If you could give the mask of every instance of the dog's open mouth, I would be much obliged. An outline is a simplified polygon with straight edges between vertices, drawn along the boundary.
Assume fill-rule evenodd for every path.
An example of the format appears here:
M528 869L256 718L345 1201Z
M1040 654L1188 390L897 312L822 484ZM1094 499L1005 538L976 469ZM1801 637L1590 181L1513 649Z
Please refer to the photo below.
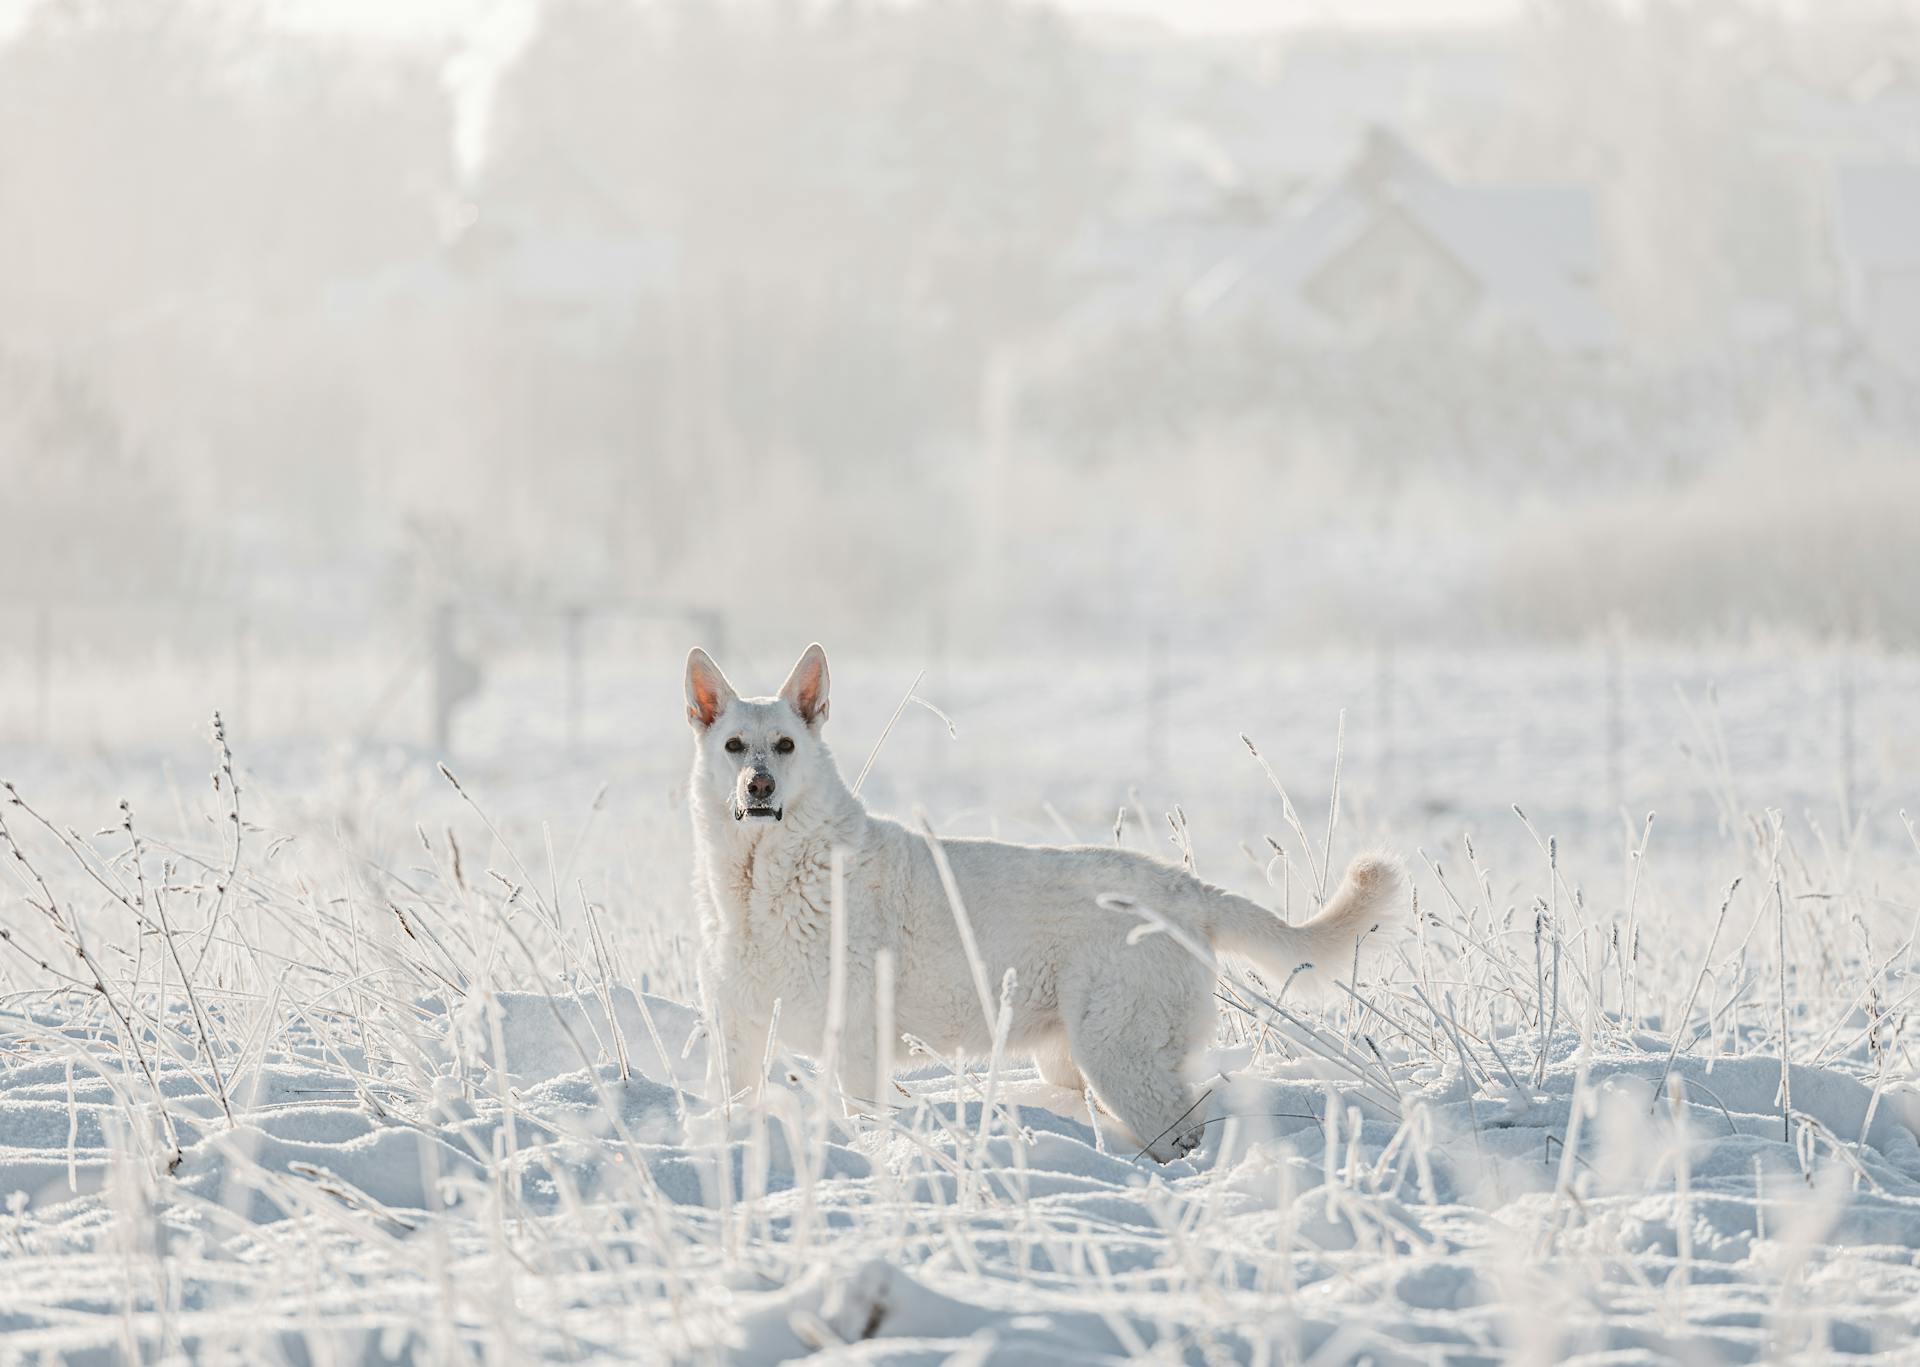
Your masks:
M784 808L761 804L762 805L736 806L734 812L736 822L747 818L764 819L779 821L783 820Z

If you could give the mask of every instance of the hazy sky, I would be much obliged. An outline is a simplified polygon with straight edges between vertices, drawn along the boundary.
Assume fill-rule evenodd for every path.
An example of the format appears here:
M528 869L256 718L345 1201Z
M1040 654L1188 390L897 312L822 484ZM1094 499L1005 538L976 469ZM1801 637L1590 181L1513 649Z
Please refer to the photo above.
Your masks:
M1190 32L1217 32L1299 25L1443 25L1491 22L1513 17L1523 9L1527 0L1050 0L1059 8L1079 14L1111 13L1147 17ZM518 6L522 0L256 0L264 10L281 15L290 26L352 31L409 39L428 38L462 28L496 8ZM1776 0L1782 10L1798 14L1883 8L1911 8L1920 0L1794 0ZM40 0L0 0L0 39L12 31Z
M1054 0L1061 9L1082 13L1108 12L1152 17L1177 28L1202 32L1281 26L1305 22L1369 24L1468 23L1505 18L1519 9L1522 0ZM503 0L259 0L264 9L282 15L291 26L354 30L376 35L410 38L428 37L462 27ZM0 0L0 37L13 30L39 0Z
M1109 12L1151 16L1174 27L1197 31L1239 30L1297 24L1392 24L1411 25L1485 22L1510 17L1520 9L1522 0L1055 0L1060 8L1073 12Z

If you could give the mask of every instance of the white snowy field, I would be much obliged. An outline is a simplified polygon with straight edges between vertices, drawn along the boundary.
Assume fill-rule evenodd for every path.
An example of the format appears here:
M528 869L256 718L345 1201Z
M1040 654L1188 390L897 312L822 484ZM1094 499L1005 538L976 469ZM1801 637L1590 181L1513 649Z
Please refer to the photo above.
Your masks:
M1026 1058L907 1059L891 1117L847 1119L810 1060L776 1055L762 1107L711 1105L693 995L679 662L660 658L596 671L582 735L569 747L549 674L501 667L456 733L449 782L426 751L287 720L283 682L259 665L228 767L187 687L106 672L68 680L59 703L104 739L0 744L0 1158L0 1360L314 1362L848 1358L1318 1362L1706 1362L1920 1359L1920 1097L1910 1031L1919 894L1920 663L1892 654L1557 652L1204 658L1168 651L1163 663L1014 660L938 668L919 688L954 724L909 704L885 738L866 790L879 807L923 810L940 831L1132 843L1305 916L1328 867L1381 842L1406 858L1421 916L1376 974L1309 1004L1237 975L1223 983L1219 1036L1205 1060L1207 1139L1192 1159L1161 1167L1083 1097L1038 1082ZM920 662L836 657L832 741L850 773L865 764ZM799 643L722 660L742 686L772 688Z

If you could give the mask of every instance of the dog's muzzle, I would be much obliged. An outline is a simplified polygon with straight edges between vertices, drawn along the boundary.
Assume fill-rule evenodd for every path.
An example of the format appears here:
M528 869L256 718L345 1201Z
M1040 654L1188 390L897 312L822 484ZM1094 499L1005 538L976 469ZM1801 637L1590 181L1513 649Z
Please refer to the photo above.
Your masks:
M777 807L770 805L749 805L743 806L736 804L732 812L737 822L747 819L782 821L785 807Z

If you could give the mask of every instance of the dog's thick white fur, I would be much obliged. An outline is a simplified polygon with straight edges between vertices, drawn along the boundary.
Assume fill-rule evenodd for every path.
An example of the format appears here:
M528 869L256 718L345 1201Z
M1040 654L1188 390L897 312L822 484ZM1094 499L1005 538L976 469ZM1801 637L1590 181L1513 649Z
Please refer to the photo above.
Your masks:
M837 1078L852 1105L884 1105L887 1080L877 1076L876 964L883 949L894 958L894 1027L949 1055L985 1055L993 1034L942 876L925 834L868 812L843 780L820 734L828 713L828 668L816 644L805 652L776 698L740 698L704 651L692 651L686 670L687 713L697 735L691 785L703 993L720 1042L710 1083L758 1090L776 1003L781 1043L819 1057L829 1010L831 872L835 851L842 851L845 895L845 989ZM1213 969L1193 951L1201 945L1243 955L1281 977L1308 962L1336 971L1351 963L1359 940L1401 910L1398 861L1379 855L1356 858L1318 918L1290 927L1268 909L1138 852L1102 847L1043 847L972 838L939 839L974 937L995 1007L1006 970L1015 971L1009 1048L1031 1054L1047 1082L1078 1089L1089 1083L1098 1101L1162 1162L1191 1150L1200 1135L1185 1067L1214 1032ZM1143 920L1116 902L1150 910L1179 931L1128 938Z

